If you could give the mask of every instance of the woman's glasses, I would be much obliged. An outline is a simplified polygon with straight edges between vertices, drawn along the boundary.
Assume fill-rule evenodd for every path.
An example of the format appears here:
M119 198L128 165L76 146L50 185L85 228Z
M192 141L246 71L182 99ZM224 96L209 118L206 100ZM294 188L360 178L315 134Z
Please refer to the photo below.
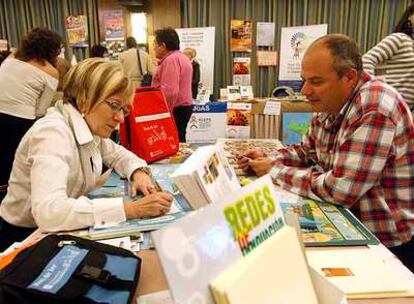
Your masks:
M117 101L112 99L108 99L104 101L110 108L114 113L120 113L122 110L122 112L125 118L127 116L130 114L130 107L128 106L123 106Z

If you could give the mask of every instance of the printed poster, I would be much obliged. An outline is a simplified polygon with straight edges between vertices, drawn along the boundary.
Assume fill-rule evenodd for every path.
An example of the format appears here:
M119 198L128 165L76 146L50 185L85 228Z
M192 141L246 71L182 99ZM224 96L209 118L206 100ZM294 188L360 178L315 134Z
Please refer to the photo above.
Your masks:
M77 16L68 16L66 19L66 28L69 46L74 47L88 47L88 33L87 20L86 15L81 15Z
M214 86L214 69L215 31L215 27L201 27L199 28L182 28L176 29L180 39L180 47L181 51L187 48L192 48L196 51L197 55L195 60L200 64L200 82L202 86L213 92Z
M318 38L327 34L327 24L316 25L295 27L286 27L281 29L281 39L279 71L279 81L278 86L289 86L295 89L298 92L302 82L300 77L301 69L301 63L306 50L312 42Z
M195 105L193 108L193 112L188 123L186 133L186 143L215 143L218 138L224 138L226 135L226 119L227 103L223 102L215 102L213 103L208 103L204 105Z
M251 103L232 103L228 102L227 105L227 120L226 137L231 138L250 138L251 113Z
M267 46L272 47L274 46L275 32L275 23L271 22L257 22L257 26L256 45L259 46Z
M250 85L250 77L251 79L250 72L250 62L251 62L250 58L246 57L243 57L239 58L234 58L233 63L233 85L239 86L242 85Z
M232 19L231 22L231 52L252 52L252 20L236 20Z
M103 11L103 17L102 15L105 35L105 40L124 40L124 28L123 15L122 10L105 10L107 11Z

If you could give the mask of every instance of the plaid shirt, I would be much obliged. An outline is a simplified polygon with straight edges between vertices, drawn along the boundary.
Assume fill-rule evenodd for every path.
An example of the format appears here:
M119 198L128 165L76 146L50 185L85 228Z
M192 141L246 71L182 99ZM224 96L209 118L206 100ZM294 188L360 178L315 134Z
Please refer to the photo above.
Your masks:
M414 233L414 127L411 114L408 107L396 90L379 80L371 78L367 73L363 73L354 93L336 116L328 113L314 114L308 134L300 145L293 145L278 151L274 157L274 165L270 173L275 182L284 188L300 195L319 200L328 201L350 208L361 221L388 247L396 246L409 241Z

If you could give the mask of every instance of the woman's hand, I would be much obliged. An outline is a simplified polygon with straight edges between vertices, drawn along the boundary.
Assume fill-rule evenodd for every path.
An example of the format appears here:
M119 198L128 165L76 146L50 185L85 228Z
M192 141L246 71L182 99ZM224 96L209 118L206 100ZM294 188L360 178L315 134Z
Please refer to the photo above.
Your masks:
M165 192L155 192L157 193L152 193L136 201L129 202L124 204L125 213L127 220L132 219L151 217L160 216L165 214L169 212L173 198L172 194Z
M145 196L146 196L152 193L156 193L157 191L155 186L154 186L152 178L146 173L145 172L140 170L136 170L133 175L132 178L130 195L133 197L137 194L137 191L143 192L141 193Z

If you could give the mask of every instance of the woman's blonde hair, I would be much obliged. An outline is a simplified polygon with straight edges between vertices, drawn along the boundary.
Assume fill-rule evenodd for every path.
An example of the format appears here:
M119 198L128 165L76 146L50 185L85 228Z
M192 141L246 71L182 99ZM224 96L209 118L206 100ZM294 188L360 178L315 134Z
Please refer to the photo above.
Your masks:
M130 104L134 93L134 88L132 84L124 73L120 65L114 62L110 62L102 58L89 58L72 67L64 77L63 86L63 95L64 101L72 103L79 110L85 114L91 111L94 107L103 102L108 98L115 95L119 96L123 100Z
M195 49L193 48L188 47L184 49L183 52L185 54L190 57L190 60L194 59L196 57L197 53Z

